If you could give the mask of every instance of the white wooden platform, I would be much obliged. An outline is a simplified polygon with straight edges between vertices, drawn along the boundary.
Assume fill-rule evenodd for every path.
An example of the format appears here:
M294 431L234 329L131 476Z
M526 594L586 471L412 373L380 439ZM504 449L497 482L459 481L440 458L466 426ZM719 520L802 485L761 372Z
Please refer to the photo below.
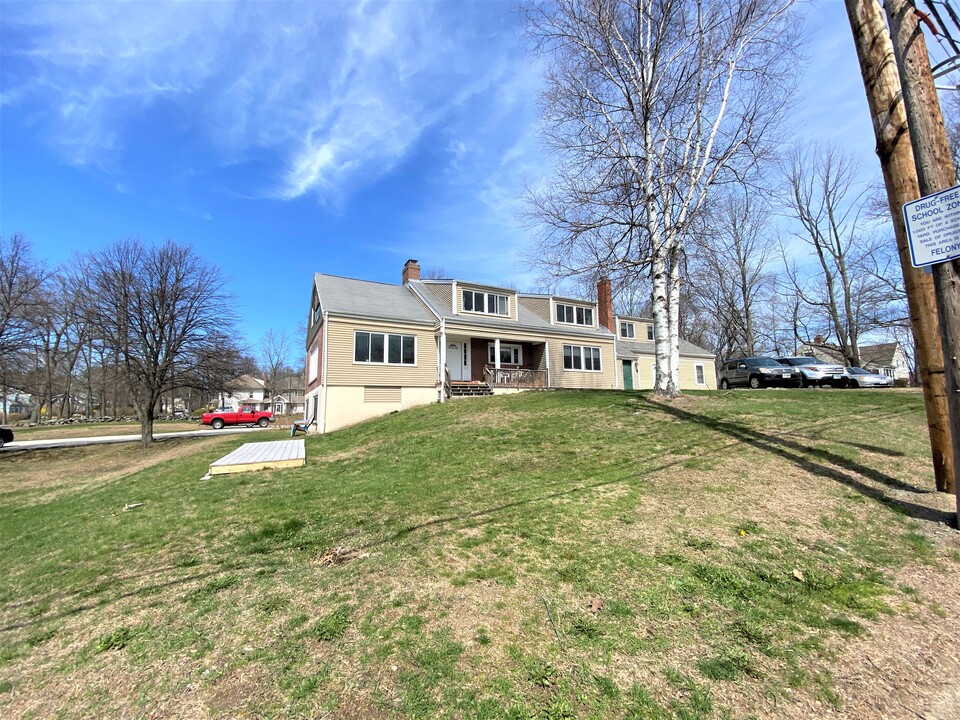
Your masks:
M296 467L305 465L304 439L266 442L247 443L211 464L209 468L210 475L246 472L264 469Z

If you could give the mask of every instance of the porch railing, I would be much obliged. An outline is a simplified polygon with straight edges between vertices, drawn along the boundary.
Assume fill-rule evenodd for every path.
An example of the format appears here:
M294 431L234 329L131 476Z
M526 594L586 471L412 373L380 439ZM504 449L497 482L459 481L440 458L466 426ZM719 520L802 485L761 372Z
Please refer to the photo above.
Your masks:
M511 388L546 388L546 371L520 368L503 368L497 369L493 366L487 365L484 369L484 379L490 387Z

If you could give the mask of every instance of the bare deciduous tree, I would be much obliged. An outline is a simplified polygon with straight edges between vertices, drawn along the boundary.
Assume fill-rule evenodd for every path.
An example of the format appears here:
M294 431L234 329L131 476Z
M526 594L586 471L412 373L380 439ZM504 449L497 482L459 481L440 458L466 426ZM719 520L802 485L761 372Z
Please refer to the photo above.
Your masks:
M796 148L785 161L785 175L789 192L785 207L801 229L793 235L811 249L815 261L813 272L806 272L797 259L797 252L784 252L787 278L800 302L800 311L796 319L796 335L801 342L839 352L850 366L860 366L859 345L861 336L876 329L887 328L905 320L905 296L890 242L865 228L860 215L865 189L857 189L857 167L851 157L835 147Z
M168 241L159 247L147 247L137 240L126 240L114 244L86 258L78 275L78 292L83 299L86 316L103 340L116 354L141 421L141 444L145 446L153 441L153 426L157 402L163 393L205 373L204 363L225 356L236 320L232 299L225 291L225 282L218 268L197 257L190 248Z
M40 289L46 276L43 266L33 257L29 243L19 233L6 238L0 235L0 392L2 396L2 422L7 423L7 397L9 392L8 377L12 365L32 342L36 327L36 311L39 304Z
M741 180L769 150L773 132L789 97L796 33L789 12L793 0L558 0L534 6L529 12L529 31L549 63L543 100L547 139L559 159L554 181L531 194L532 214L547 228L537 255L554 265L554 272L580 273L593 267L607 274L647 272L651 286L656 350L656 393L678 395L680 296L685 241L716 184Z
M271 397L277 393L280 388L277 384L278 380L285 371L292 366L291 357L293 346L288 334L285 330L276 331L270 328L261 339L258 346L259 363L265 378L266 385Z
M736 354L751 356L759 352L761 331L759 313L760 305L766 302L775 285L776 278L769 265L775 252L773 238L767 234L770 219L768 210L749 195L729 193L720 198L704 215L702 232L697 234L691 259L691 296L693 306L701 310L708 319L712 338L705 346L724 356Z

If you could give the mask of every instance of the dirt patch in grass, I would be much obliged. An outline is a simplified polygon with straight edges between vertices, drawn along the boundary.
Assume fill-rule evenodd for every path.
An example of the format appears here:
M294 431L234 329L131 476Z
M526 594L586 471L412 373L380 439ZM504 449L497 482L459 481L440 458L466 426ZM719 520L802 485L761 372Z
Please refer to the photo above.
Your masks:
M798 698L797 702L780 708L780 717L801 720L812 717L880 718L892 720L955 720L960 717L960 698L957 691L957 678L960 674L960 653L956 641L955 601L960 595L960 575L956 571L944 572L928 567L914 567L897 574L897 583L916 590L916 604L901 608L899 613L868 624L868 635L860 641L838 649L836 661L836 688L840 703L839 709L810 697ZM960 548L960 533L949 531L953 536L948 542Z
M273 685L269 671L260 664L252 664L233 669L225 676L213 683L203 691L204 703L217 715L233 716L242 711L261 706L266 695L265 690Z
M32 451L12 452L5 454L0 469L0 494L25 490L42 491L32 496L32 502L45 501L62 493L79 492L115 480L161 463L170 462L202 452L227 440L230 436L212 438L162 440L144 449L132 444L100 445Z
M343 460L355 459L363 457L367 455L383 444L383 440L374 440L360 445L354 446L346 450L331 453L321 454L314 453L310 458L309 462L322 464L335 462Z

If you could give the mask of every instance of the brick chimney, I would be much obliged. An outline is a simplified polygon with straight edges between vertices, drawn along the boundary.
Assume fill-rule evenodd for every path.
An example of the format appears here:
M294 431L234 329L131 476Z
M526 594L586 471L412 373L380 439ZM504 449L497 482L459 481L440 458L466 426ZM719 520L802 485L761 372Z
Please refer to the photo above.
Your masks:
M813 342L816 345L823 345L825 341L824 335L819 335L819 334L814 337Z
M609 279L604 277L598 281L597 291L599 323L612 332L615 332L614 326L611 283Z
M408 259L403 268L402 275L402 282L404 286L411 280L420 280L421 276L421 268L416 259Z

